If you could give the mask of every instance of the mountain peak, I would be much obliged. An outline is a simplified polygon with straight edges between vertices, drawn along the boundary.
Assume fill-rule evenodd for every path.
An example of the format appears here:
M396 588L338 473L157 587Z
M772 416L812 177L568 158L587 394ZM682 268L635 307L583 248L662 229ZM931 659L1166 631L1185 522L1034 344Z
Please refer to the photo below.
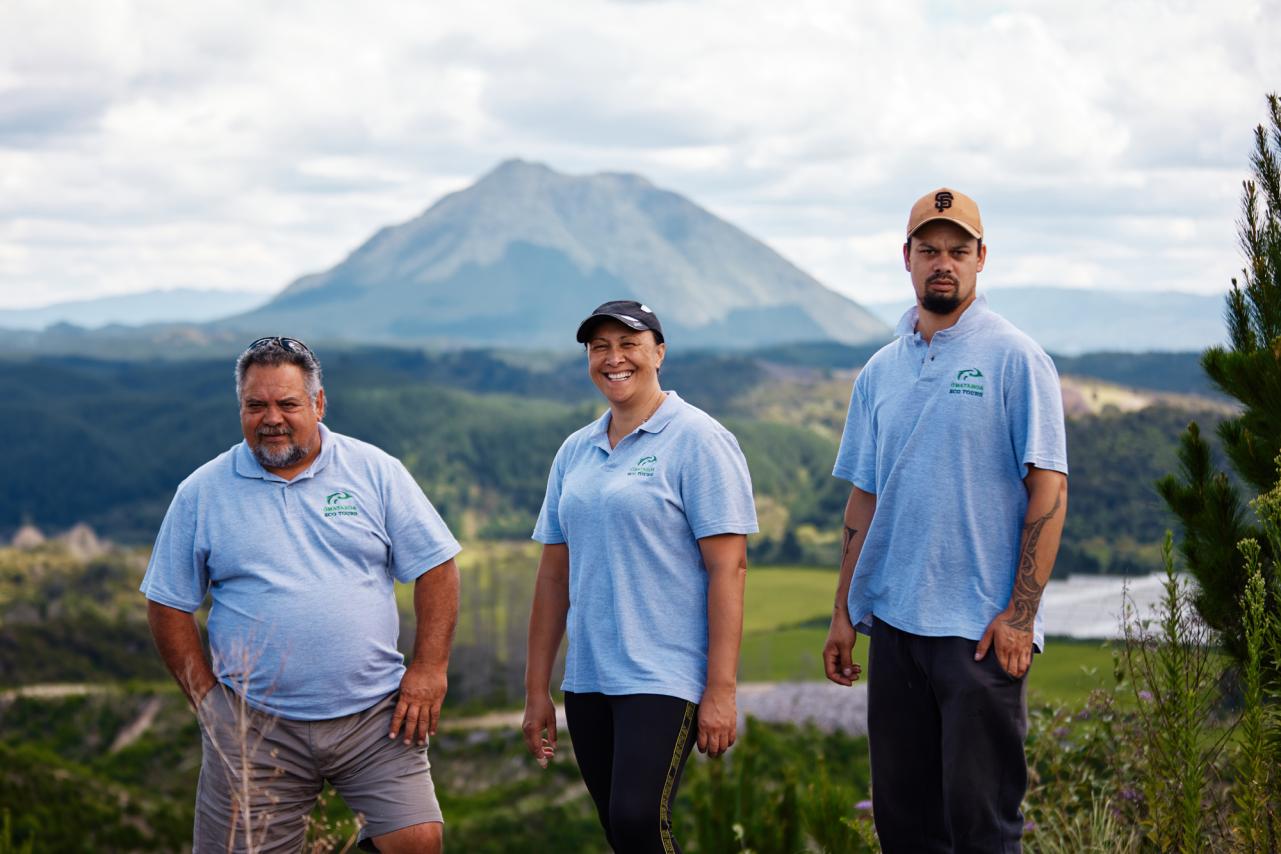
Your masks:
M760 242L678 194L658 188L642 176L614 171L581 176L563 174L544 164L515 158L501 162L472 186L444 197L411 222L382 229L334 269L299 279L261 310L230 321L251 332L267 321L294 324L299 335L471 346L547 347L573 340L567 332L591 306L609 299L634 298L655 306L674 339L696 347L745 347L802 340L831 340L853 344L889 338L889 329L855 303L827 289Z
M519 158L510 158L501 162L482 177L477 184L492 180L508 180L530 176L545 176L558 174L547 165L539 162L529 161Z

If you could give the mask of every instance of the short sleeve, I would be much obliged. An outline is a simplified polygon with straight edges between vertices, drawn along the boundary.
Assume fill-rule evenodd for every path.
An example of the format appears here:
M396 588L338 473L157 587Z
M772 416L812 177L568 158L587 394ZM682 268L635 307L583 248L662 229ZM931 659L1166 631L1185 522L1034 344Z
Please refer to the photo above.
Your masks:
M395 579L406 584L458 554L462 549L441 517L407 469L397 460L392 459L385 476L384 487L384 523L391 546L390 570Z
M715 424L715 428L700 436L681 470L681 498L686 518L695 539L721 534L751 534L758 530L749 469L735 437L721 426Z
M564 478L566 460L568 453L569 439L558 450L553 460L549 474L543 503L531 539L547 545L566 543L566 539L560 525L559 506Z
M853 384L849 406L833 471L833 475L849 482L862 491L873 494L877 493L876 468L876 440L873 420L866 396L867 372L866 367L858 376Z
M1038 349L1017 361L1010 372L1006 392L1006 402L1012 450L1020 479L1026 476L1026 466L1030 465L1067 474L1066 438L1060 384L1056 369L1048 355Z
M197 516L191 490L180 486L166 513L156 539L140 590L148 600L190 613L198 609L202 603L209 587L207 564L208 552L197 544Z

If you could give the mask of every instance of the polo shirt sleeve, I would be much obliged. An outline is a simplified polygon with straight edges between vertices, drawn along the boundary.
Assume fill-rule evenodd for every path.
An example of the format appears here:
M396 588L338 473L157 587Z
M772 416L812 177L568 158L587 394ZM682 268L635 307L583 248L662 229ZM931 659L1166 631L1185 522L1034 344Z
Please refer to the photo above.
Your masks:
M1067 474L1066 437L1060 385L1056 368L1048 355L1038 349L1017 361L1009 375L1010 379L1006 391L1006 404L1012 449L1020 480L1027 475L1026 466L1030 465Z
M193 491L184 484L180 486L167 511L157 536L140 589L147 600L190 613L196 611L203 602L209 586L207 566L208 550L197 544L197 516Z
M406 584L458 554L461 547L421 488L401 462L393 459L388 467L384 483L385 526L390 543L390 567L393 577Z
M749 470L743 454L734 436L722 427L718 426L693 438L696 443L681 470L681 499L687 521L695 539L721 534L752 534L758 530Z
M560 525L559 514L559 507L568 456L568 447L571 440L567 439L554 457L549 474L543 503L531 539L547 545L566 543L566 539Z
M853 385L849 406L833 471L833 475L849 482L862 491L873 494L877 493L876 470L876 439L871 411L866 395L866 389L868 372L866 368L858 376Z

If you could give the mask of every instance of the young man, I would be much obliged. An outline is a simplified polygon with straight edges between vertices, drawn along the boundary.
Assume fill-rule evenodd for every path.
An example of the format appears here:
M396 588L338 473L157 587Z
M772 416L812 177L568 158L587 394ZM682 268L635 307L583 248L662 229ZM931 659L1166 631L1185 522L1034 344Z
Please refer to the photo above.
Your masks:
M847 686L860 676L852 657L858 631L870 634L869 730L875 823L886 852L1007 852L1020 850L1023 821L1019 807L1028 782L1023 746L1026 730L1025 680L1034 650L1043 646L1037 607L1056 555L1066 511L1066 449L1060 390L1054 365L1038 345L989 309L975 287L987 253L978 206L962 193L944 188L920 198L910 212L903 255L917 301L899 322L896 340L875 354L856 379L834 474L853 483L844 518L843 554L833 617L824 652L826 676Z
M194 472L179 486L159 533L143 584L153 636L166 664L198 712L204 753L197 796L193 851L300 851L307 821L324 781L329 781L364 822L362 847L383 852L440 852L443 821L430 778L426 742L435 729L446 690L446 672L458 604L457 543L405 467L377 448L327 430L320 422L326 408L320 366L310 348L293 338L275 337L256 340L236 361L236 382L244 440ZM417 629L412 663L407 669L396 646L399 627L393 585L413 582ZM212 664L206 661L193 615L208 593L213 594L208 623Z

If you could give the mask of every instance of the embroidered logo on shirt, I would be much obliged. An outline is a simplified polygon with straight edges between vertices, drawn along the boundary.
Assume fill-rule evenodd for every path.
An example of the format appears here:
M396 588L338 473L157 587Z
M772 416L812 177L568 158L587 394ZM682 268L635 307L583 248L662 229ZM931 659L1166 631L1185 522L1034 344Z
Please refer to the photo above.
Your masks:
M657 457L653 455L648 455L640 458L631 468L627 473L628 476L653 477L655 473L657 461Z
M984 393L983 374L978 368L969 368L958 371L954 380L949 387L949 394L955 394L982 397Z
M348 491L340 491L331 494L326 497L323 513L326 519L338 516L355 516L359 515L357 507L354 501L354 496Z

